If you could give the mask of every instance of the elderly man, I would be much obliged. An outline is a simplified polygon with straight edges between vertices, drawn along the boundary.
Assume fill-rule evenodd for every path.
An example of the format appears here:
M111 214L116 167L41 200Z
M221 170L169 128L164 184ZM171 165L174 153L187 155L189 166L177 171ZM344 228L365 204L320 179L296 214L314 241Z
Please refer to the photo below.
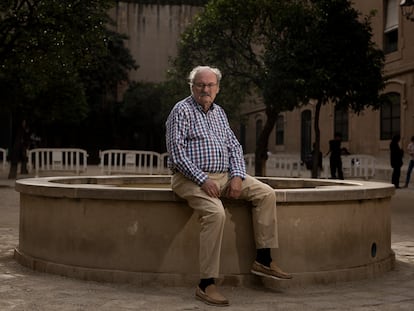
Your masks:
M166 133L167 149L169 153L169 166L173 172L172 181L172 188L175 193L187 201L190 207L198 213L200 225L200 282L196 289L196 298L210 305L223 306L229 305L228 301L217 289L214 279L219 277L220 253L226 215L220 197L224 196L235 199L244 199L252 202L253 227L257 253L256 259L252 266L251 272L256 275L278 279L290 279L291 275L282 271L271 259L271 248L278 248L276 209L276 199L274 191L271 187L246 174L242 148L230 127L224 110L214 102L215 98L219 91L220 82L222 75L218 69L206 66L198 66L192 70L189 76L191 95L176 104L171 111L166 123Z

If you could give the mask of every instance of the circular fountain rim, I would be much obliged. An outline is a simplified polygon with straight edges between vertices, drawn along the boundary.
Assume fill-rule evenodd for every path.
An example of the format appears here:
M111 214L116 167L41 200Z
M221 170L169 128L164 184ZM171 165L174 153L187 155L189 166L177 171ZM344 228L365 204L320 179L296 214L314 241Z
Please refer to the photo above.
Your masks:
M148 181L161 181L165 184L170 182L171 175L111 175L109 176L61 176L28 178L16 180L16 191L23 193L42 196L80 198L119 199L121 195L123 199L136 200L157 200L161 201L170 200L178 201L182 200L168 187L136 187L132 186L124 187L119 185L142 183L148 184ZM347 201L351 195L354 200L381 198L392 196L395 192L394 186L388 183L360 180L342 180L280 177L256 177L274 187L277 182L282 182L290 184L311 184L315 187L275 188L276 197L279 202L333 201Z

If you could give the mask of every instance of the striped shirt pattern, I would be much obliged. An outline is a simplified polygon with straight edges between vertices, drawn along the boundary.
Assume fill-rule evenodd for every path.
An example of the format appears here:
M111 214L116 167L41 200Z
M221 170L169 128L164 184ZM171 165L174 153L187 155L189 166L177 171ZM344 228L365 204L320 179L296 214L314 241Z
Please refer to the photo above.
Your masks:
M174 105L166 122L166 134L167 150L169 154L168 163L169 167L173 172L178 171L198 185L202 185L208 177L206 173L216 173L229 172L230 177L240 176L243 180L246 175L246 171L242 148L236 137L231 129L226 115L223 109L214 103L207 112L204 112L201 106L190 96Z

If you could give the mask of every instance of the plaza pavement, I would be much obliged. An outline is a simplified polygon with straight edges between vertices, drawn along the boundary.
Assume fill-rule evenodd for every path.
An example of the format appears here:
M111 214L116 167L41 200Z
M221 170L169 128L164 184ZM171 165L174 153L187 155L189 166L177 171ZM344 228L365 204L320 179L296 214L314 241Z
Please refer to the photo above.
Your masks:
M53 310L66 311L97 310L101 311L146 310L150 311L163 310L217 310L194 299L194 287L140 287L135 285L89 282L36 272L22 266L13 260L13 249L18 245L19 195L14 189L14 181L7 180L5 172L0 172L0 311L18 310L37 311L46 311ZM398 189L392 200L392 247L396 254L396 269L386 273L379 277L366 280L323 285L315 285L271 290L258 287L221 287L222 293L230 299L231 306L222 310L253 310L257 311L290 310L357 310L362 311L393 310L414 310L414 183L407 189Z

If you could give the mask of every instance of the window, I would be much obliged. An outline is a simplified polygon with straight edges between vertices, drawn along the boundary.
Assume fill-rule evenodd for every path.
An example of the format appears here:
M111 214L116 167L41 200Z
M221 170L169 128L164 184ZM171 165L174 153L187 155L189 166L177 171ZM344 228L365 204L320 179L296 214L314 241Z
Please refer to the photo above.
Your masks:
M398 14L399 6L397 0L387 0L386 3L384 35L384 44L383 49L385 54L389 53L394 52L398 50Z
M334 123L334 133L341 133L343 142L344 141L348 141L348 110L346 109L342 109L338 107L335 106Z
M277 118L276 124L275 127L275 144L278 145L284 145L284 117L283 115L279 115Z
M397 93L388 93L387 96L389 101L382 105L380 111L380 140L386 140L391 139L393 135L400 132L400 95Z

